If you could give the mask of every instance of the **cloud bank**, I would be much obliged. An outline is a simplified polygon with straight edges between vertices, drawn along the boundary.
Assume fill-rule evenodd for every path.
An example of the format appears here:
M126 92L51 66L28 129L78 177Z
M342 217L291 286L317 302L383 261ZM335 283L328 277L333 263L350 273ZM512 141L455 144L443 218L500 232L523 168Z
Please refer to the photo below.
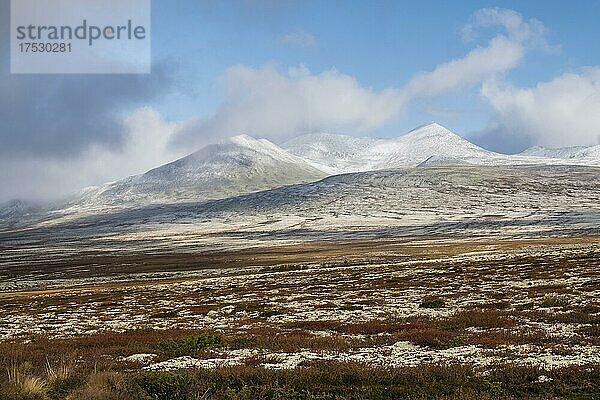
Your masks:
M487 134L503 137L509 136L525 138L529 143L549 147L562 147L576 145L589 145L600 144L600 67L585 69L577 73L566 73L548 82L540 83L530 88L520 88L504 82L490 81L484 83L481 91L484 98L488 100L496 114Z
M154 65L154 72L149 75L119 75L115 74L103 75L18 75L10 74L10 62L9 33L10 23L9 1L0 0L0 157L17 154L25 156L55 157L64 157L79 153L90 146L98 144L117 149L121 146L125 134L120 123L123 114L139 106L140 102L147 101L166 91L171 81L164 65Z
M149 108L140 108L118 122L123 134L119 148L112 148L99 144L93 144L77 155L66 158L59 158L47 156L10 154L2 156L0 160L0 202L15 198L48 200L76 192L84 187L120 179L126 176L143 172L156 166L176 159L186 154L171 149L167 144L179 128L180 124L164 120L158 111Z
M594 145L600 143L600 67L590 67L574 72L565 73L547 82L541 82L532 87L517 87L501 77L495 76L482 80L481 95L490 105L494 113L489 125L474 139L479 143L503 152L518 152L531 145L550 147L561 147L577 145ZM473 39L479 28L501 26L506 30L509 42L521 44L523 49L536 47L553 54L561 49L557 46L550 46L545 39L547 29L540 21L534 20L524 21L521 15L511 10L494 8L480 10L473 16L473 22L462 29L466 39Z

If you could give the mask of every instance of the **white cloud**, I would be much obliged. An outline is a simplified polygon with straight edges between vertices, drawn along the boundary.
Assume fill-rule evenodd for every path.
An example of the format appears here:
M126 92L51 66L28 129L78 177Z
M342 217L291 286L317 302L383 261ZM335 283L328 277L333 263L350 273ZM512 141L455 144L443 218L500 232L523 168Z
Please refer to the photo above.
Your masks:
M304 67L290 69L287 74L283 74L271 65L256 69L239 65L228 69L225 75L225 100L214 115L205 120L184 129L179 141L199 143L214 141L217 138L245 133L262 137L275 138L287 137L298 133L322 130L338 130L348 132L363 132L379 127L395 116L398 109L398 96L396 91L390 90L377 91L361 86L356 79L332 69L319 74L312 74Z
M586 69L578 73L566 73L548 82L540 83L531 88L520 88L493 80L482 84L482 94L490 103L496 113L493 125L497 134L528 137L533 144L552 147L559 147L573 145L591 145L600 144L600 67Z
M283 35L278 38L278 42L282 44L300 47L303 48L310 48L316 46L316 40L314 36L308 33L304 32L294 32Z
M505 31L508 39L514 42L533 47L540 47L547 51L552 52L558 50L558 46L550 46L546 40L547 29L541 21L534 19L524 20L521 14L513 10L500 8L486 8L476 11L473 16L472 22L463 28L463 37L467 40L474 40L477 35L477 31L481 28L502 27Z
M405 103L413 99L436 95L455 88L480 81L488 77L505 72L516 66L523 56L524 50L520 43L509 40L503 36L497 36L491 40L487 47L478 47L469 52L465 57L447 62L438 66L431 72L418 74L401 90L402 94L406 99Z
M224 101L214 114L187 126L178 137L176 143L196 146L219 138L243 133L274 139L283 138L309 132L331 130L349 133L360 133L380 128L398 117L409 103L420 98L435 96L466 85L475 84L502 74L515 67L524 56L528 43L541 42L545 28L537 21L524 21L518 12L499 9L487 9L476 13L473 23L466 29L473 33L477 27L495 25L505 28L506 34L499 33L484 46L477 46L463 57L439 65L431 71L417 74L403 87L396 88L392 87L378 91L362 85L354 77L340 73L334 69L313 75L305 66L291 68L286 75L270 65L259 68L252 68L240 65L228 69L224 77L225 86Z

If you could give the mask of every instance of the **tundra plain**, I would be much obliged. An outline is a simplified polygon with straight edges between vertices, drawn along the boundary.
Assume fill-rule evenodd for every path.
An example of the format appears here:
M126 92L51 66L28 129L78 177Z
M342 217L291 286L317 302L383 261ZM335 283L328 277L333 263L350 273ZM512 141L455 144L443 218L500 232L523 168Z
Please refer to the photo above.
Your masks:
M463 399L506 398L592 398L600 396L600 210L597 186L598 170L593 167L454 167L419 168L339 175L318 182L294 185L222 200L110 210L102 213L80 210L56 213L23 226L8 226L1 231L0 360L3 399L205 399L304 398L309 399L416 398Z

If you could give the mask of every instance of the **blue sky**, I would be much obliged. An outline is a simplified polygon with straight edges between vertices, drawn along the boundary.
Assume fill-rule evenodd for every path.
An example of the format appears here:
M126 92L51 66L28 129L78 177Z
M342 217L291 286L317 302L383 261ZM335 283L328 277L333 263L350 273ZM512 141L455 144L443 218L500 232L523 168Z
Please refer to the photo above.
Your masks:
M462 57L477 45L482 44L497 31L493 29L482 30L475 41L465 41L461 32L477 10L488 7L501 7L516 11L526 19L534 18L545 24L548 44L561 47L557 52L548 53L534 48L516 66L504 75L515 85L530 87L572 70L600 64L600 53L594 43L600 43L600 29L597 24L600 2L532 1L422 1L418 2L380 1L220 1L207 2L189 1L169 2L153 1L153 49L155 61L166 58L175 69L178 81L189 91L170 96L156 105L169 118L182 119L213 112L222 100L219 79L228 67L238 64L258 68L270 62L282 70L302 64L317 73L333 68L358 80L362 85L379 90L403 85L419 72L428 71L449 60ZM366 134L396 136L423 122L436 120L465 135L485 129L492 112L488 104L480 99L478 86L474 85L413 106L393 123ZM314 38L314 46L285 45L278 39L290 33L306 33Z
M486 149L513 154L533 145L552 147L600 145L600 24L600 1L407 1L152 0L152 73L148 75L13 75L9 74L10 0L0 1L0 201L15 198L56 198L84 187L137 174L190 153L206 144L244 133L278 142L303 133L328 132L354 135L392 137L401 135L420 124L436 121Z

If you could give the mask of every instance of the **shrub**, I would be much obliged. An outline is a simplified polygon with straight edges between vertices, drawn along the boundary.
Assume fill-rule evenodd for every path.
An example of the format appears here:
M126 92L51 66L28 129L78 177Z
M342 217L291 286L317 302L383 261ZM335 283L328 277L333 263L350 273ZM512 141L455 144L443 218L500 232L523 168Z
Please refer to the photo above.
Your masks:
M468 311L460 311L448 318L444 319L440 319L438 323L440 326L450 330L462 330L471 327L477 327L490 329L495 328L511 328L516 325L516 321L508 312L496 310L488 310L484 311L480 310L470 310Z
M445 302L443 299L439 298L428 298L430 299L425 299L420 303L419 307L422 308L434 309L441 308L445 307Z
M589 337L600 338L600 326L598 325L591 325L593 326L588 326L578 329L578 333L585 335Z
M162 340L157 343L157 347L160 352L166 356L175 357L188 355L207 348L220 346L224 345L224 339L219 335L211 333L202 333L200 334L174 339L168 339Z
M266 310L262 311L259 313L259 317L263 318L267 318L278 315L282 315L283 313L282 311L274 309L269 309L271 310Z

